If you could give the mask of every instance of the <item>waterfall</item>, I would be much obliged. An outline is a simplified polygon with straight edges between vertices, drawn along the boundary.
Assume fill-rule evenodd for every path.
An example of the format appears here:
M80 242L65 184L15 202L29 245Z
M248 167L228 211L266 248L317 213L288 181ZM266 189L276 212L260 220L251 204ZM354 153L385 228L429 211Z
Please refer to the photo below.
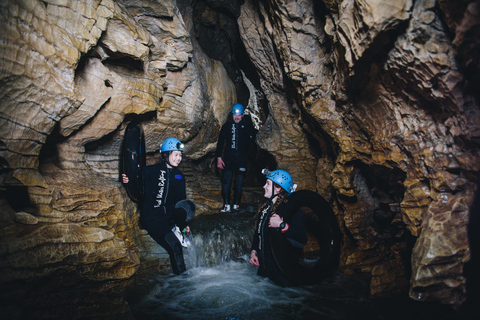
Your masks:
M207 215L194 219L191 226L192 233L188 238L191 244L190 247L184 250L185 261L188 269L200 267L213 267L229 261L237 261L250 252L251 242L253 235L255 221L251 218L251 214L246 217L245 212L242 214L231 214L227 215L219 214Z

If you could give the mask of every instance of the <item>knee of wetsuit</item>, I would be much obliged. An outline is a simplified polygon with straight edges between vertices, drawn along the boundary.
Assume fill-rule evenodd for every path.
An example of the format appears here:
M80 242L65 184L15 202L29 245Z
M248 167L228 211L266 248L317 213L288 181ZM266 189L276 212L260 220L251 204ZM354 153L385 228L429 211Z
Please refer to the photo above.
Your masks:
M235 184L237 187L241 187L243 184L244 177L244 173L238 174L237 175L235 180Z
M225 170L223 174L222 181L222 183L224 187L228 187L230 184L233 177L233 172L230 170Z

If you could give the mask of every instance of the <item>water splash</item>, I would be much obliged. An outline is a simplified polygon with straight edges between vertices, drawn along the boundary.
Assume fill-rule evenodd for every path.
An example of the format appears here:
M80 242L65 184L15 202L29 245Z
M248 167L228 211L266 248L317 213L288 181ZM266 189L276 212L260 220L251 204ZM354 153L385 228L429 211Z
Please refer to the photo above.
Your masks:
M312 315L312 310L304 305L305 299L313 294L301 288L280 288L267 279L256 275L256 268L249 266L244 255L241 261L230 261L214 267L200 267L191 269L181 276L160 276L156 279L157 283L139 304L135 306L135 312L142 319L153 319L161 315L163 319L280 319L294 319L296 315L307 312Z
M192 225L191 246L184 250L187 272L179 276L171 275L160 275L143 285L143 291L139 295L144 297L139 300L130 302L132 310L138 319L173 319L287 319L286 314L294 312L290 316L293 320L303 309L306 313L309 308L304 305L305 299L313 294L302 288L280 288L268 279L256 275L257 269L247 263L255 221L243 214L235 215L214 215L197 218Z
M248 213L233 215L211 215L202 217L192 222L192 235L190 239L192 246L183 252L188 269L199 267L211 267L233 260L237 259L250 251L251 243L251 239L253 236L254 222L248 215Z
M232 214L214 215L195 218L192 224L192 246L184 250L188 271L180 276L172 274L155 276L136 282L127 299L135 319L190 320L259 320L320 319L324 320L359 319L403 319L411 317L412 312L420 318L453 319L449 313L438 307L421 309L418 305L412 305L414 300L403 297L397 297L387 300L369 300L369 281L358 277L344 275L338 272L318 285L289 288L280 287L269 280L256 274L258 268L250 266L247 262L254 222L250 217Z

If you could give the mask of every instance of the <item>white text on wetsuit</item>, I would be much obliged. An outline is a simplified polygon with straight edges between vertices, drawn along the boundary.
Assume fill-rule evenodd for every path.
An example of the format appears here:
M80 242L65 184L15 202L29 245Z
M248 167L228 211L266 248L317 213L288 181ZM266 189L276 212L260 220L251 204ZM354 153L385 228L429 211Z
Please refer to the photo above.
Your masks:
M164 170L160 170L160 172L158 180L159 180L158 184L159 188L160 186L158 194L156 196L156 203L154 207L157 208L161 206L162 204L163 196L165 185L166 178L165 177L165 172Z
M262 230L267 219L266 214L267 214L269 210L271 205L267 205L261 212L260 221L258 225L257 232L259 237L259 241L258 248L261 252L262 249Z
M231 148L234 149L236 149L236 128L235 124L232 124L232 144Z

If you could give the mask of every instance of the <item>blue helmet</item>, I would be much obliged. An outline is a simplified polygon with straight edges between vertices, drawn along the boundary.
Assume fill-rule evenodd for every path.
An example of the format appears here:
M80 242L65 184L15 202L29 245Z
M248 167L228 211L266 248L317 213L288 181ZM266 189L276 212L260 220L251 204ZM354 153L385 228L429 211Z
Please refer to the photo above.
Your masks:
M267 173L266 178L269 179L277 184L290 194L292 192L295 190L292 178L289 173L283 170L275 170Z
M181 141L175 138L167 138L161 145L161 153L168 151L181 151L183 152L184 145L181 142Z
M237 103L233 105L232 110L232 114L239 114L243 115L244 113L244 108L242 104L238 103Z

